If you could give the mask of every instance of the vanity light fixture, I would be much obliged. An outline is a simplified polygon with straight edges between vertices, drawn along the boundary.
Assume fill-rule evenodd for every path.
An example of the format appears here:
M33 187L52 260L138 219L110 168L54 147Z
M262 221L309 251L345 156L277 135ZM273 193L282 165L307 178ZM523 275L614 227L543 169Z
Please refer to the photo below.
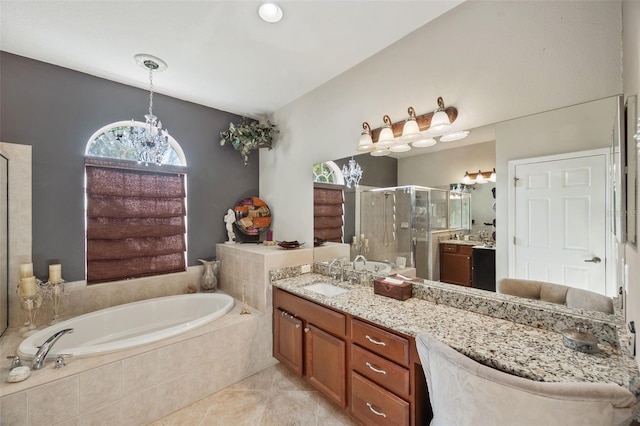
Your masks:
M361 152L369 152L375 149L371 135L371 130L369 125L366 121L362 123L363 130L361 134L357 150Z
M478 173L472 173L466 172L463 178L462 183L468 185L473 185L477 183L481 183L494 182L496 181L496 173L494 167L493 171L483 172L479 170Z
M268 23L276 23L280 21L283 17L283 12L281 8L276 4L272 2L265 2L259 6L258 10L258 14L260 18L264 21Z
M440 141L445 142L457 141L469 135L470 131L457 131L451 132L451 124L456 120L458 113L455 107L445 107L442 96L437 98L438 109L417 117L414 107L408 107L408 119L393 124L388 114L384 116L384 126L373 130L369 128L368 124L363 123L363 129L357 149L361 152L371 152L371 156L383 156L395 152L406 152L413 148L431 147L437 143L434 137L440 136Z
M450 129L451 125L451 121L448 115L445 110L444 102L442 97L438 97L437 101L438 105L438 109L434 112L432 117L429 129L429 133L433 135L441 135L445 133Z
M390 118L388 115L384 115L383 120L385 124L381 130L379 134L378 141L374 144L378 149L383 148L388 148L395 144L394 132L392 128L392 123Z

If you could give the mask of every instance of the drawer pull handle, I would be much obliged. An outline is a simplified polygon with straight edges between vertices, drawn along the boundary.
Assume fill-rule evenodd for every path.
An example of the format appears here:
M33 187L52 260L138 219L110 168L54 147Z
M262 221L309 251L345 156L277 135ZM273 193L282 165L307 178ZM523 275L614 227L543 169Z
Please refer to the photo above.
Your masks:
M381 416L384 418L386 418L387 417L385 413L378 411L377 410L373 408L372 404L367 402L367 404L366 404L370 410L370 411L379 416Z
M300 324L298 323L299 324L295 324L295 328L297 329L300 328Z
M377 373L383 374L385 375L387 374L385 370L379 369L375 367L369 362L367 360L366 365L368 368Z
M372 343L377 345L386 346L386 343L381 341L379 341L373 338L368 335L365 335L366 339L367 339Z

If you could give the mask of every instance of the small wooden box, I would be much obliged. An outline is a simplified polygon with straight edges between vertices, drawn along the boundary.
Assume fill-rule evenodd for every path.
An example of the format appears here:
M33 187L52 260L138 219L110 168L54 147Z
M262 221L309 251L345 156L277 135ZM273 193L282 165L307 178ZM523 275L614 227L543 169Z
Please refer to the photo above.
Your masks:
M379 278L374 281L374 293L383 296L392 298L403 301L408 299L412 297L412 284L409 282L404 282L400 284L393 284L385 282L385 278Z

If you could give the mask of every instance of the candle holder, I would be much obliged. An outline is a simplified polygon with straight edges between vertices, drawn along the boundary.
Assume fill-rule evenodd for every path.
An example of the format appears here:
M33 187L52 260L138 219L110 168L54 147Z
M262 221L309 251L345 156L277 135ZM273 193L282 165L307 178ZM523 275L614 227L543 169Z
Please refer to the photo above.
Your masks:
M44 284L43 289L46 297L52 300L53 314L52 319L49 324L51 325L56 324L59 320L59 313L63 298L66 294L66 289L64 284L64 280L59 280L61 281L53 282L49 281Z
M35 324L37 313L42 304L42 293L41 288L42 282L36 278L36 294L29 296L25 296L21 293L19 285L17 291L21 307L25 313L26 317L26 321L23 327L18 330L22 337L27 337L33 334L38 330Z

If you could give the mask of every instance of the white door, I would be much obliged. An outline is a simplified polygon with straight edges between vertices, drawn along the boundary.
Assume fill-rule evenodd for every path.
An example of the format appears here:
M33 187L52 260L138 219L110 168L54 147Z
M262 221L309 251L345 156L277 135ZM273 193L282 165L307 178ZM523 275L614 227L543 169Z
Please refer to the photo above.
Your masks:
M519 164L514 167L515 200L514 277L519 278L546 281L606 294L606 195L607 191L606 154Z

